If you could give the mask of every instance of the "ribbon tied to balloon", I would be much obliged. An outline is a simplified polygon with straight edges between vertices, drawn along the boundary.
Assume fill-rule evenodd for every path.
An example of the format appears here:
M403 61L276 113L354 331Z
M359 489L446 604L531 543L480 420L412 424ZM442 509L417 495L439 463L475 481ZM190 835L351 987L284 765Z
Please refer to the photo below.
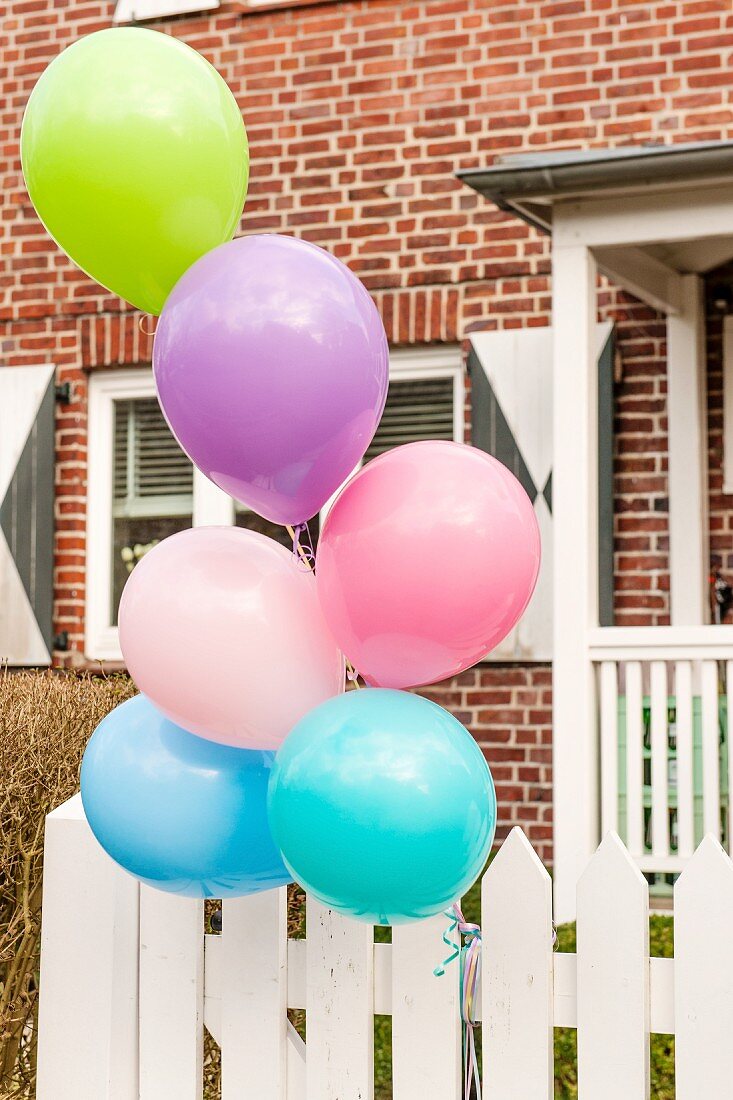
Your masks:
M460 968L459 985L460 1014L463 1028L463 1080L464 1100L472 1100L474 1088L476 1100L481 1100L482 1093L474 1031L477 1024L477 996L480 971L482 937L480 926L466 921L459 904L455 903L446 914L451 923L443 936L443 941L451 952L441 965L434 969L435 977L443 977L447 968L457 959Z

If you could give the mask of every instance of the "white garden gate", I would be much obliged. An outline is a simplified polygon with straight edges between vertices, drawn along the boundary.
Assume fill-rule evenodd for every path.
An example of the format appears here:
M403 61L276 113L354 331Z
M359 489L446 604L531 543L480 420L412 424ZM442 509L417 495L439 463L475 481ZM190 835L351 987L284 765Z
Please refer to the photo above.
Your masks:
M308 899L306 940L287 940L285 890L223 903L223 934L204 936L202 904L141 888L105 856L88 830L78 796L48 816L46 839L37 1100L201 1100L204 1024L222 1047L222 1100L371 1100L373 1093L373 1014L392 1014L394 1100L459 1100L461 1060L457 965L436 979L432 969L444 959L444 917L394 930L392 944L374 944L373 928L338 917ZM553 1094L553 1026L577 1027L580 1100L641 1100L649 1095L649 1032L675 1033L677 1100L715 1100L732 1095L733 1068L733 863L714 837L706 837L675 885L675 959L649 959L648 889L643 876L615 834L608 834L579 881L577 894L578 954L553 952L551 881L520 829L515 829L482 879L483 949L481 1007L484 1057L484 1096L490 1100L549 1100ZM287 1022L286 1007L306 1009L307 1047Z

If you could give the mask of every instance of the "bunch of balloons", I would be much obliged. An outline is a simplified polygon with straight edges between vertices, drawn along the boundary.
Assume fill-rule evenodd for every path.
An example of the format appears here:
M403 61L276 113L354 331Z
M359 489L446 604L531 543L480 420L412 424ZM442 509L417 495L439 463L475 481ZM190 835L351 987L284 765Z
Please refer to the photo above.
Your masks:
M199 527L166 538L135 565L118 609L122 653L141 694L106 716L89 741L81 771L82 798L91 829L112 858L143 882L195 898L238 896L281 885L293 877L328 906L359 919L386 925L427 917L452 903L479 875L494 837L496 802L492 778L479 747L456 717L410 690L460 673L482 659L513 627L529 601L539 568L539 536L531 503L513 475L490 456L461 444L427 441L396 448L365 466L348 481L330 509L317 547L315 570L271 539L237 527ZM152 364L161 408L181 446L206 477L250 509L292 531L318 513L361 462L379 424L388 388L389 350L379 315L366 289L341 262L309 242L275 235L230 239L241 215L248 174L246 135L236 103L220 76L194 51L170 37L136 28L98 32L66 49L42 75L29 101L22 132L22 163L30 195L44 224L74 260L102 284L158 317ZM345 691L345 659L363 675L367 689Z

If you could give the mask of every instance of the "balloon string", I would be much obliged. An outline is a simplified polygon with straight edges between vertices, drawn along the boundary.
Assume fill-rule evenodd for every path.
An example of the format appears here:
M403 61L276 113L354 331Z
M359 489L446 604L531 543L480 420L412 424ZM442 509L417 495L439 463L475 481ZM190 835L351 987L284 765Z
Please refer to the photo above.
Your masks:
M307 523L301 523L292 528L288 527L287 530L291 535L293 543L293 553L311 572L314 568L314 559L315 557L312 545L312 541ZM305 541L303 537L305 534Z
M347 679L354 685L355 689L360 690L362 686L359 681L359 672L354 667L348 659L349 658L344 657L346 670Z
M144 322L147 316L151 316L153 315L141 314L138 320L139 328L142 333L147 336L154 336L156 331L157 325L151 330L145 328Z
M307 522L293 526L285 525L293 543L293 552L311 571L315 571L314 565L315 557L312 545L312 541ZM345 656L346 671L348 680L353 683L356 689L361 688L358 678L358 672ZM307 546L303 546L300 538L304 530L309 540Z
M471 1100L474 1088L476 1100L481 1100L481 1085L475 1041L477 987L480 969L481 945L481 930L479 925L467 923L457 902L445 914L451 922L442 939L451 952L442 964L434 969L435 977L443 976L447 967L458 958L460 969L460 1013L463 1031L463 1074L464 1100Z
M447 968L455 959L459 959L460 973L460 1013L463 1030L463 1076L464 1100L472 1100L472 1088L475 1088L475 1100L482 1100L482 1091L475 1040L477 988L480 970L482 935L480 925L467 923L457 902L444 914L451 922L441 938L450 952L441 965L435 968L434 975L439 978L445 974ZM557 930L553 920L552 925L552 947L557 948Z

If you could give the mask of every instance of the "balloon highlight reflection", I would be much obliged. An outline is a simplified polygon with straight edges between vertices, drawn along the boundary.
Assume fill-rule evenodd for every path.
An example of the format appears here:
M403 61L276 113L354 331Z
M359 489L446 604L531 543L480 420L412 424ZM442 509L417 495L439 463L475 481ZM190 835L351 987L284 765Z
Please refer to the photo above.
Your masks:
M187 733L163 717L143 695L117 706L98 726L85 751L81 775L81 794L87 821L100 844L116 862L143 882L170 893L199 898L239 897L286 884L291 880L270 832L266 808L267 787L275 754L220 746Z
M322 903L346 915L375 924L398 924L435 915L456 900L478 877L488 856L496 827L496 797L490 772L479 747L465 728L447 711L424 698L392 690L373 689L349 692L320 705L298 724L278 753L270 781L269 812L274 837L294 878Z

